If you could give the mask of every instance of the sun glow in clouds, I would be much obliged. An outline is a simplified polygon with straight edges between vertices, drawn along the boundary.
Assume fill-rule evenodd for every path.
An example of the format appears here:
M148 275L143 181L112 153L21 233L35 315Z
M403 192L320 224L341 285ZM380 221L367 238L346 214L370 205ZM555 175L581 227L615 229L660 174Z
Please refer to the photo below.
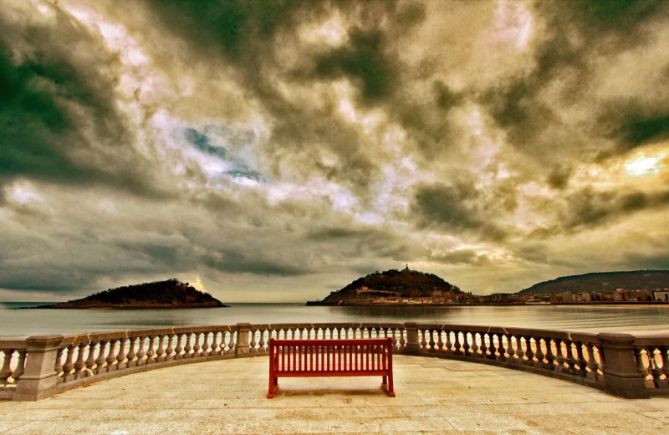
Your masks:
M624 170L629 176L640 177L659 174L665 167L663 160L667 155L667 151L650 156L643 154L627 161L624 166Z

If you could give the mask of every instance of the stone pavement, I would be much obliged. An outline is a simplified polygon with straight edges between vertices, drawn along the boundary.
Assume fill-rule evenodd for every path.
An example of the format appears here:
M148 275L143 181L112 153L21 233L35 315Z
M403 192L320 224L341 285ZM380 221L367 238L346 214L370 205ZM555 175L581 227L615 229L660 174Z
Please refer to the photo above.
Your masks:
M409 433L413 432L566 433L592 434L609 433L669 433L669 398L631 400L614 397L588 387L524 372L468 362L396 355L394 359L396 398L388 398L380 388L380 378L284 378L279 380L281 392L275 399L266 399L268 357L248 358L190 364L124 376L66 392L38 402L0 402L0 433L23 434L64 434L87 433L115 434L248 433Z

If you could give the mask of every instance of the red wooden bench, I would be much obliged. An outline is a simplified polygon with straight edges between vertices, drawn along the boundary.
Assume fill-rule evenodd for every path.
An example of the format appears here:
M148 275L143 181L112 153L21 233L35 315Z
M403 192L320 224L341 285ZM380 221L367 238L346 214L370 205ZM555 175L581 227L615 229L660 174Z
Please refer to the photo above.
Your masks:
M279 377L351 376L382 376L382 386L389 396L394 397L392 365L392 358L393 342L391 338L383 339L350 339L328 340L293 340L269 339L269 389L266 397L271 398L277 393Z

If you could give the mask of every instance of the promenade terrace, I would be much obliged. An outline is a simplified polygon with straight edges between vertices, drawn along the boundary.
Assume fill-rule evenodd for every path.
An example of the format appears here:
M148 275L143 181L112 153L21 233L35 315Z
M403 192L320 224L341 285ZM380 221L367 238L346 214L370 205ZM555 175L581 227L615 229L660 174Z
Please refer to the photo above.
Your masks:
M0 341L4 354L12 356L0 371L5 401L0 403L0 433L60 433L93 432L161 433L370 432L452 431L481 430L493 432L564 433L661 433L669 424L669 397L667 393L667 349L665 336L639 338L627 335L587 334L450 325L383 324L311 325L239 325L170 329ZM272 401L265 398L269 363L265 350L269 336L297 338L394 337L398 353L394 358L396 398L385 397L376 378L305 378L281 380L279 394ZM658 396L643 400L623 399L609 392L637 397Z

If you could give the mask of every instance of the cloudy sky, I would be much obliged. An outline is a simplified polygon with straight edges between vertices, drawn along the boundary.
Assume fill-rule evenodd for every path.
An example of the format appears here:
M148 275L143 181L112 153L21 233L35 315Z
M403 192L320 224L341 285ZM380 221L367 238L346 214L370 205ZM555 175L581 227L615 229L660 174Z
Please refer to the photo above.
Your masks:
M196 284L225 301L299 301L317 299L370 271L405 267L435 273L465 290L480 294L518 290L541 280L582 272L669 267L669 2L619 0L593 1L208 1L0 0L0 300L60 300L123 284L176 277Z

